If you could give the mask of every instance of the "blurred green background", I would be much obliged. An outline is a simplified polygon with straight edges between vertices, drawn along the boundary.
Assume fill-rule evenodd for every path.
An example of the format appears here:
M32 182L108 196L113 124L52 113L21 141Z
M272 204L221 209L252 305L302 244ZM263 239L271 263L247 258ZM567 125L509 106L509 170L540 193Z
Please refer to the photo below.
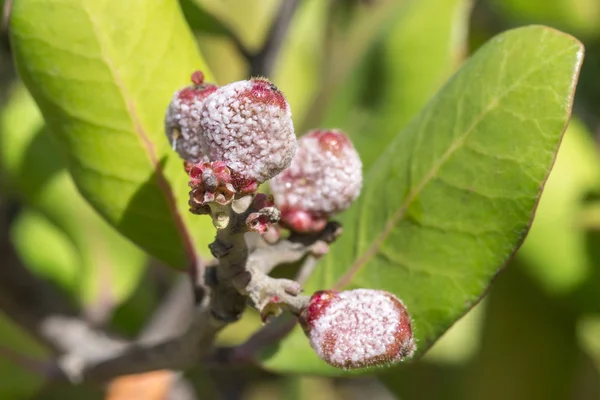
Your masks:
M376 129L391 137L403 128L470 53L495 34L517 26L542 23L572 34L585 44L586 54L576 95L574 115L542 197L531 232L514 260L500 273L486 298L447 332L425 357L392 374L381 368L366 377L337 379L275 375L250 366L225 372L198 367L187 374L199 398L260 399L600 399L600 161L598 137L600 133L600 0L336 0L301 0L271 78L281 88L291 104L298 134L313 127L340 127L352 133ZM7 222L4 227L23 263L36 274L53 283L83 309L84 316L123 335L133 337L164 294L175 274L150 259L112 231L79 196L52 142L37 134L43 125L40 115L14 74L8 42L4 34L1 67L3 105L0 112L1 202ZM260 48L281 0L181 0L182 9L197 37L198 44L219 84L246 78L248 67L229 36L234 33L249 50ZM49 352L0 312L0 346L21 355L16 358L0 351L0 399L84 399L105 398L103 390L90 386L75 387L47 382L41 374L18 358L23 355L44 361ZM223 344L239 343L260 324L255 314L249 311L242 321L228 328L220 337ZM356 144L366 149L365 166L369 165L378 154L378 148L369 153L367 136ZM106 309L106 287L110 287L110 313L97 311ZM18 151L27 145L29 152Z

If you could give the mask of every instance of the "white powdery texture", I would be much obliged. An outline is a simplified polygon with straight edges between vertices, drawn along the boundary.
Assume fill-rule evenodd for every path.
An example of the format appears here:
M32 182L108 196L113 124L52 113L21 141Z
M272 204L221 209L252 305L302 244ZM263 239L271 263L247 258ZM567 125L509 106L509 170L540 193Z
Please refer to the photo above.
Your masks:
M335 366L343 368L356 368L387 363L400 360L410 356L415 348L410 327L410 320L401 301L391 294L383 291L366 289L357 289L342 292L332 299L320 317L316 318L310 332L309 338L311 345L322 359Z
M244 177L261 183L273 177L289 166L296 150L296 140L289 106L281 94L277 94L285 104L283 108L278 105L255 100L250 95L256 82L251 80L232 83L222 87L208 97L205 101L200 122L202 133L202 149L211 161L224 161L230 169Z
M318 138L311 134L307 134L298 140L298 149L290 167L272 180L270 184L276 204L282 208L297 209L307 211L319 215L331 216L347 209L359 195L362 185L362 164L358 154L350 142L342 146L338 154L330 150L323 150Z
M185 88L176 92L168 108L165 119L165 129L168 140L172 147L184 160L192 162L208 161L202 154L201 150L200 135L200 119L202 107L205 99L200 96L181 99L179 94L184 90L190 90L189 88Z

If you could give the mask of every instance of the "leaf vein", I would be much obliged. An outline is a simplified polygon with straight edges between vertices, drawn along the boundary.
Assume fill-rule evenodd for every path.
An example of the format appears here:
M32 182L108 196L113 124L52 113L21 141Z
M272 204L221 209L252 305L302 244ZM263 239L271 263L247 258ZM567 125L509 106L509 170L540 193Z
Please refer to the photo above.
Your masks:
M101 57L114 79L130 116L134 132L139 138L154 169L158 186L162 191L166 199L177 230L183 242L191 268L195 267L198 262L198 256L193 244L189 233L177 208L175 198L170 185L164 174L155 151L154 146L144 129L138 116L133 99L132 99L122 78L108 53L105 43L102 36L102 31L94 17L92 12L83 5L82 6L89 20L99 44Z
M546 58L542 62L523 74L520 78L516 80L506 89L492 97L487 105L472 122L462 135L457 138L435 164L431 168L418 185L409 193L401 206L386 223L383 230L373 241L371 246L360 256L343 276L338 281L334 287L340 289L348 285L355 274L373 257L377 254L384 242L391 233L396 224L404 218L407 209L427 185L436 175L448 159L458 150L463 147L467 139L470 135L490 112L497 108L501 100L507 96L524 82L528 78L539 70L565 54L571 52L570 47L564 50L556 53L551 57Z

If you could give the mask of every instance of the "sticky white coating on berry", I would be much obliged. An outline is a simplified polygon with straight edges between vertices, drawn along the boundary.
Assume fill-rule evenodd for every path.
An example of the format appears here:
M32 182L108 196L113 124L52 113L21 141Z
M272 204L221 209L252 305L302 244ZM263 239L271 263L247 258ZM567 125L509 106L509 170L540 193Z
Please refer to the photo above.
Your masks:
M165 131L170 144L175 151L179 154L182 159L190 162L209 161L203 156L200 141L200 118L203 105L207 95L217 88L213 85L207 85L203 88L197 88L190 86L177 91L168 107L165 118Z
M276 175L289 166L296 150L296 140L289 105L281 93L268 81L261 79L236 82L223 86L209 96L204 104L200 121L202 132L202 149L211 161L224 161L230 169L244 178L262 183Z
M412 356L416 348L412 334L410 318L402 302L392 294L384 291L367 289L356 289L335 294L310 322L309 339L311 345L320 357L331 365L342 368L357 368L384 364L401 360Z
M277 205L281 208L301 210L318 215L331 216L347 209L358 196L362 186L362 164L358 154L348 138L340 130L313 131L298 139L298 149L290 167L271 181L270 185ZM331 139L335 140L336 135L339 139L332 149L324 140Z

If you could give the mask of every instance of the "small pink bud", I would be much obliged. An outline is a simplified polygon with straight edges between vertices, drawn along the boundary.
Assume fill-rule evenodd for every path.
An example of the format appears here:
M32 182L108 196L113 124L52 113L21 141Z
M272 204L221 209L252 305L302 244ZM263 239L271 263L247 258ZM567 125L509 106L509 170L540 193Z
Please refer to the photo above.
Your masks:
M200 144L200 117L202 107L207 96L217 90L217 85L209 84L204 82L204 74L200 71L195 71L191 77L192 85L186 87L176 92L167 110L165 118L165 129L166 135L172 147L180 156L183 159L190 162L198 162L202 158Z
M260 184L276 175L289 166L296 150L296 144L290 108L283 94L268 80L260 78L236 82L223 86L207 97L203 107L200 121L202 144L202 152L206 157L205 161L223 161L232 171L234 188L242 193L251 193Z
M205 214L207 203L214 202L221 204L227 204L234 200L235 190L231 183L231 175L229 170L223 162L218 161L211 163L198 163L196 164L186 163L185 168L190 177L189 186L191 187L189 204L190 206L190 211L196 214Z
M254 210L247 217L246 222L248 229L263 235L273 227L273 223L279 221L280 215L279 210L275 208L272 196L261 193L257 193L254 197L249 207L249 210Z
M345 134L338 130L316 130L310 132L298 140L298 149L290 167L271 180L270 185L277 205L282 211L282 223L289 228L297 232L316 232L323 229L329 217L347 209L358 196L362 186L362 164L359 156L352 144Z
M329 290L314 293L309 303L300 316L300 321L309 339L311 345L321 359L333 366L345 369L350 369L381 365L404 360L412 356L416 348L412 333L410 317L402 301L390 293L380 290L356 289L340 292Z

